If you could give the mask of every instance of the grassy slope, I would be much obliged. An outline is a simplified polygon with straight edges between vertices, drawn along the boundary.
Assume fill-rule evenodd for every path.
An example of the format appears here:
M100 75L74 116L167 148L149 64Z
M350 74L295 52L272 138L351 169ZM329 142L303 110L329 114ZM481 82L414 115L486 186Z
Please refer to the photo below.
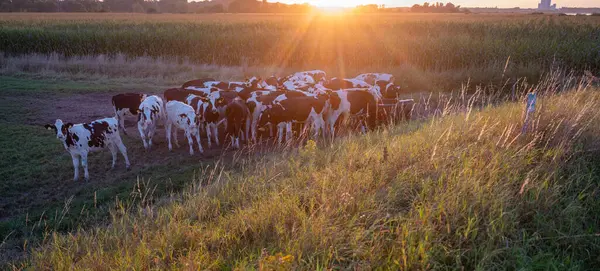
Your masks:
M128 212L126 206L114 210L111 225L66 235L55 234L27 263L35 269L152 269L187 269L252 268L276 265L284 269L293 267L305 269L334 268L367 269L378 267L411 269L458 268L489 270L500 269L588 269L599 265L600 239L600 219L598 151L599 120L596 109L600 100L600 94L594 91L582 91L540 98L534 132L520 137L522 104L508 104L478 112L459 113L440 120L412 123L365 135L342 138L330 147L318 147L310 144L296 152L245 158L195 177L192 186L182 195Z

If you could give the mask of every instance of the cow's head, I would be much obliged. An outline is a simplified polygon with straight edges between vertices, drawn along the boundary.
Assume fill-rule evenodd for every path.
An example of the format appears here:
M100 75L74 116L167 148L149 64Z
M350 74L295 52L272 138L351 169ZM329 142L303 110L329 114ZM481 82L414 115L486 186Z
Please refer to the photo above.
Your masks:
M143 129L145 129L152 123L154 116L155 116L159 113L159 109L155 107L151 107L145 106L138 109L138 123L141 123Z
M270 123L273 115L273 105L267 105L265 109L260 113L259 119L258 126L263 127Z
M219 113L217 109L211 100L206 98L202 98L202 104L198 106L197 119L197 123L199 123L202 121L206 121L210 118L214 116L219 114Z
M62 120L58 119L57 119L53 125L51 124L47 124L44 126L47 130L51 130L55 132L58 139L62 141L64 141L66 138L69 131L69 130L73 125L72 123L68 123L64 124Z
M182 120L188 124L190 131L191 134L194 135L198 133L199 121L197 120L201 119L195 115L197 114L180 114L179 116Z
M386 87L386 96L389 98L396 98L401 92L401 87L392 83L389 83Z

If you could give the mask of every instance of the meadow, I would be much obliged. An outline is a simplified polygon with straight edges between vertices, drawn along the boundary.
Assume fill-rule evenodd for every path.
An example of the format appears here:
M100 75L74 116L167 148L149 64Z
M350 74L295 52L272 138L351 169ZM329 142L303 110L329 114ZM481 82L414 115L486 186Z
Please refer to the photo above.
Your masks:
M499 270L514 269L588 270L600 265L600 220L599 117L596 109L600 106L598 82L581 74L600 72L600 19L596 17L563 17L547 15L410 14L394 15L330 16L225 14L219 15L121 14L16 14L0 14L0 145L0 241L0 269L60 270L159 269L260 269L264 270L395 269L412 270L435 269ZM352 76L365 71L392 72L406 90L405 97L418 101L413 122L383 127L365 134L346 134L333 142L311 141L282 148L254 145L237 152L214 149L203 156L189 157L184 147L169 153L159 131L156 152L145 153L138 137L124 137L134 167L128 172L120 166L109 172L109 153L94 154L90 160L91 182L72 182L72 162L53 134L41 127L57 118L77 122L111 115L110 96L127 91L157 93L190 79L207 76L225 80L239 80L248 75L268 75L315 68L325 69L330 76ZM523 95L531 90L539 93L538 108L529 132L522 135Z

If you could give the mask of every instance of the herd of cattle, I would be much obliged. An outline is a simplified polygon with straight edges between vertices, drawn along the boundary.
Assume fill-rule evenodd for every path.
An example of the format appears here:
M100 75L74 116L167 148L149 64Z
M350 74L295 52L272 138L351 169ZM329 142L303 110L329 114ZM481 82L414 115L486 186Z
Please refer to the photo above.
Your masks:
M353 123L364 131L377 125L383 111L378 109L384 100L397 99L401 88L394 84L394 78L391 74L375 73L362 74L352 79L326 78L326 73L319 70L296 73L283 78L271 77L265 80L255 77L242 82L223 82L209 78L190 81L183 84L181 88L174 88L164 91L163 96L129 93L115 95L111 100L116 116L81 124L63 123L59 118L55 123L44 126L49 130L55 131L58 138L72 157L75 181L79 178L79 162L84 169L85 179L89 179L87 156L90 151L108 148L112 154L112 167L114 167L119 150L125 159L126 167L130 167L127 151L120 136L120 131L127 135L123 121L129 116L137 116L137 126L145 149L150 150L158 123L164 125L169 149L172 150L172 137L178 147L177 131L183 129L188 140L190 156L194 154L194 136L199 150L202 154L201 130L205 130L208 147L214 143L219 146L219 127L222 126L233 148L240 148L240 141L256 142L260 132L269 131L272 137L276 126L278 143L290 140L293 135L292 124L298 123L303 125L302 132L311 132L315 138L323 134L333 138L338 126ZM404 100L406 104L413 100Z

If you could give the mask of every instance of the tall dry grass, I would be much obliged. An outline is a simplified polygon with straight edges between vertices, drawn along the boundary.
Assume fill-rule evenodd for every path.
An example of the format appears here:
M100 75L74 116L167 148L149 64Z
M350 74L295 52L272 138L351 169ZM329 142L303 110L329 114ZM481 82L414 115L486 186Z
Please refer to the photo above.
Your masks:
M499 83L494 75L504 73L512 79L524 77L534 80L541 78L541 73L558 66L566 69L599 71L600 21L595 17L518 16L456 15L356 15L337 16L293 15L283 16L243 15L132 15L106 14L87 17L79 15L55 14L34 16L13 15L0 18L0 51L10 55L57 53L64 56L124 55L129 58L144 57L167 58L177 61L224 66L274 67L274 69L324 69L334 76L347 77L361 72L388 71L403 67L428 73L447 74L443 78L451 82L454 88L468 78L480 83ZM398 79L412 78L403 74L396 74ZM508 69L503 69L508 60ZM404 82L413 86L415 82Z
M311 141L299 149L277 153L260 153L248 156L238 155L226 164L219 163L199 171L187 191L167 199L149 199L143 188L133 194L142 204L129 206L117 203L110 225L64 234L51 234L25 265L36 270L97 269L254 269L258 268L303 269L471 269L492 270L521 269L590 269L598 265L600 246L600 218L598 152L600 94L585 81L547 79L545 85L521 87L519 92L536 89L540 96L530 131L522 135L523 108L521 93L514 97L515 102L498 104L483 92L461 98L461 93L431 105L428 112L440 112L436 116L360 135L348 135L330 144L316 144Z

